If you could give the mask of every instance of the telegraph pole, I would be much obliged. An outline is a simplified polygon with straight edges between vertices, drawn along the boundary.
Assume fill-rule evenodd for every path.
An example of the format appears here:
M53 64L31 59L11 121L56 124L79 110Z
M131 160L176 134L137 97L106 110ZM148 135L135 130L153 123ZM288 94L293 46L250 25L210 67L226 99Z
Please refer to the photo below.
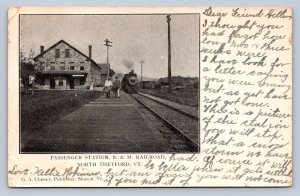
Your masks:
M143 80L143 66L144 60L142 60L140 61L141 65L141 83Z
M171 15L167 15L166 18L167 18L168 28L168 73L169 87L169 91L170 95L172 93L171 78L171 42L170 31L170 27Z
M108 68L107 79L109 78L110 69L109 58L109 47L111 47L113 46L109 44L113 43L107 39L103 41L106 43L104 44L107 48L107 64Z

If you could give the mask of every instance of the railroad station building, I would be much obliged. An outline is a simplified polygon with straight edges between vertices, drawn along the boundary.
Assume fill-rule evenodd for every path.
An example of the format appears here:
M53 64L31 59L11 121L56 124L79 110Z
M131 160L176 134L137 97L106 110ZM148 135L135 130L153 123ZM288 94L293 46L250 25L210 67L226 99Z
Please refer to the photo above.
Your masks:
M92 58L92 45L88 46L89 55L88 56L71 45L63 40L61 40L50 47L44 51L44 46L40 46L40 54L34 58L35 64L37 68L35 87L39 89L55 89L59 90L80 89L85 89L89 88L92 84L97 85L102 83L101 76L101 68Z

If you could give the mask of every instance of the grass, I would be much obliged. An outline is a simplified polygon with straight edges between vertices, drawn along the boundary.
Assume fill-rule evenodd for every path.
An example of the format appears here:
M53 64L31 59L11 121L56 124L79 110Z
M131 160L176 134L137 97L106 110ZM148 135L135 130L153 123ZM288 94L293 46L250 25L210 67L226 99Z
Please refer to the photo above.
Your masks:
M101 94L100 92L92 91L35 91L34 95L21 94L21 125L22 139L26 139L26 137L32 133L40 131L44 126L59 119L63 116L75 110L81 106L100 96Z
M168 89L143 89L139 90L143 93L146 93L151 95L169 100L180 104L194 107L198 107L199 101L198 99L199 95L198 90L194 89L189 89L173 90L171 94L168 93Z

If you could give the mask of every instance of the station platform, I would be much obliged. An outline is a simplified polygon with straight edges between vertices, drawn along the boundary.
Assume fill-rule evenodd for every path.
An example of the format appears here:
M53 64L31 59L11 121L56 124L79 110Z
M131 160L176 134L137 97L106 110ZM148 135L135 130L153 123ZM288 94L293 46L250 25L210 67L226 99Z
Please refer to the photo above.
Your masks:
M123 153L127 152L132 153L137 152L167 152L171 151L171 147L167 143L159 131L151 127L151 123L143 115L136 104L129 95L121 92L121 98L115 98L113 94L110 99L107 98L103 95L87 104L84 105L75 111L63 117L54 123L47 126L39 136L43 142L38 149L44 152L57 152L72 153L76 152L91 153L111 152L112 153ZM38 138L31 138L37 142Z

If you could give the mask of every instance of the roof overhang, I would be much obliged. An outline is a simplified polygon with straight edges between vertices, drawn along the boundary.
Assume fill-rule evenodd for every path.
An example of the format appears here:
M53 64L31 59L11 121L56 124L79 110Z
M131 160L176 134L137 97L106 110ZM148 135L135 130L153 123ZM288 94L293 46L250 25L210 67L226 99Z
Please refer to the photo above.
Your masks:
M60 70L48 70L46 71L39 72L36 74L41 75L86 75L89 74L85 71L76 71L64 70L66 71Z

